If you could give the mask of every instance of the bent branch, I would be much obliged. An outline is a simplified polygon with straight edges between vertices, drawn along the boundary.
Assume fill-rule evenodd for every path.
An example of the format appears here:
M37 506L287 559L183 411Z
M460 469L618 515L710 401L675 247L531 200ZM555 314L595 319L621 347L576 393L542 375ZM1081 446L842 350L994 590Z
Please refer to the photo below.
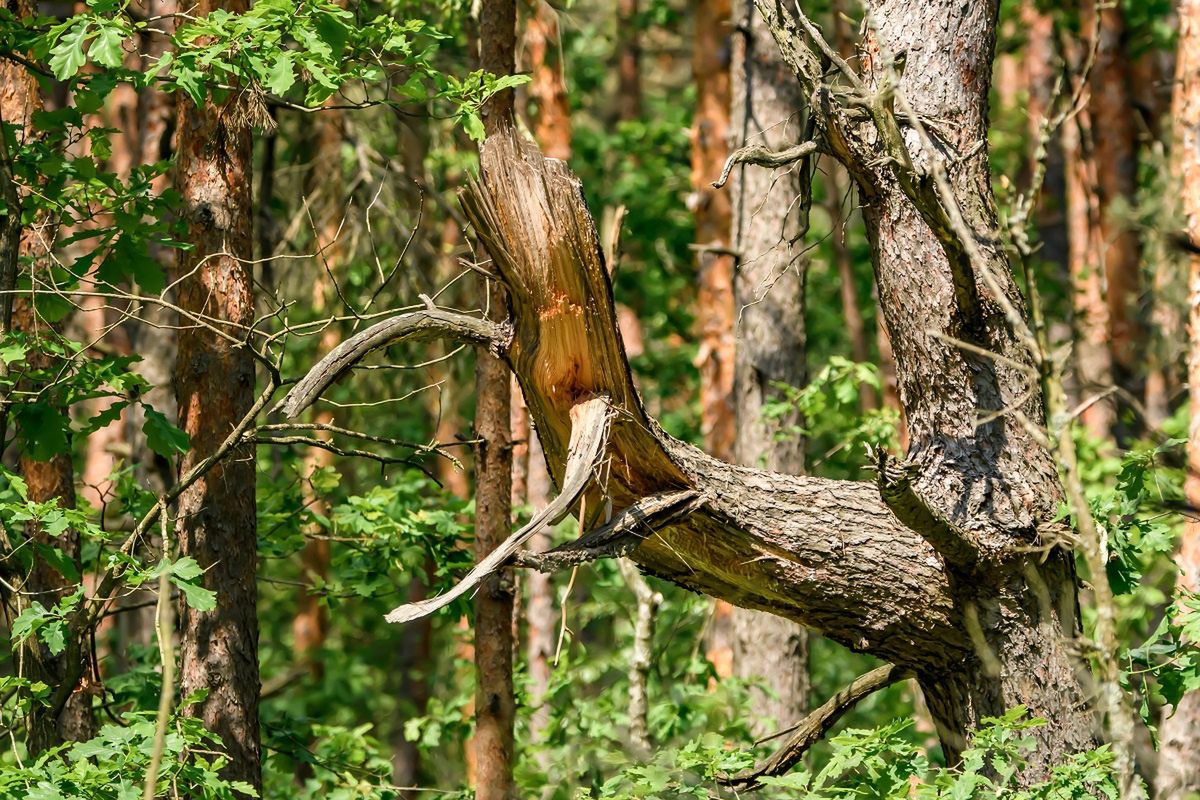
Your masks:
M608 441L611 418L611 406L607 398L596 397L579 404L571 410L573 426L562 491L526 525L514 533L480 562L451 590L439 596L397 607L386 615L386 621L393 623L403 623L423 617L447 605L471 590L491 574L501 568L525 543L535 533L547 525L552 525L568 513L588 487Z
M505 327L488 320L453 311L430 308L389 318L368 328L341 343L317 363L291 390L276 408L286 417L294 417L310 405L332 384L369 353L405 340L415 341L446 337L477 345L487 346L498 352L505 346L508 337Z

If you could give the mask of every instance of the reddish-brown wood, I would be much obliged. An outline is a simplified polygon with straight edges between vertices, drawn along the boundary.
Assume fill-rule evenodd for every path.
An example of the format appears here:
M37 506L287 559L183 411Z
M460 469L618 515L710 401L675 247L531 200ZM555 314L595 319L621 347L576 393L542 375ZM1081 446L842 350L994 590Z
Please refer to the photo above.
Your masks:
M1200 0L1183 0L1178 7L1180 32L1177 59L1174 106L1175 126L1174 161L1181 180L1182 208L1186 218L1187 232L1194 239L1200 239ZM1161 724L1161 753L1156 788L1161 800L1183 800L1200 792L1200 693L1190 692ZM1187 448L1187 473L1184 489L1187 503L1200 508L1200 256L1192 255L1188 264L1189 329L1188 374L1190 417ZM1180 592L1200 592L1200 521L1189 515L1185 520L1180 549L1176 562L1179 569L1178 587Z
M223 773L260 787L259 682L256 573L257 551L254 450L243 445L181 495L178 502L178 535L180 554L193 557L204 570L203 585L217 593L217 608L207 613L183 605L180 616L180 686L183 697L204 688L207 700L188 709L218 736L230 760ZM254 317L252 277L245 260L251 257L251 131L238 106L242 93L231 93L220 105L211 99L198 106L181 93L178 108L179 145L176 179L190 250L179 251L177 304L187 312L203 316L211 326L236 339L244 337ZM190 449L181 459L180 470L186 471L215 450L252 405L255 393L255 369L252 355L205 325L184 324L179 332L175 382L180 425L190 436ZM193 13L200 17L218 9L239 13L248 7L246 0L202 0Z

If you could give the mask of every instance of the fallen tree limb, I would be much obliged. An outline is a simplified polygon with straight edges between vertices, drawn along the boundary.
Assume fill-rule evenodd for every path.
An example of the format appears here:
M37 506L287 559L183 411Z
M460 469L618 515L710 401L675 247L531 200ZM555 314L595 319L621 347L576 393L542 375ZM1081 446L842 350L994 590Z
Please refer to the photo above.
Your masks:
M788 742L765 761L751 769L720 779L721 783L741 792L761 787L760 779L784 774L797 764L811 746L821 739L842 716L864 698L901 680L912 677L912 673L893 665L885 665L858 677L792 728L794 732Z
M446 337L477 345L489 346L498 351L506 345L508 336L505 326L460 312L429 308L392 317L374 325L346 340L332 350L306 374L276 407L286 418L294 417L314 402L320 394L369 353L404 340L423 340Z
M580 403L571 409L572 428L562 490L546 507L475 566L457 585L442 595L397 607L384 617L390 623L403 623L423 617L447 605L472 590L486 577L504 566L532 535L546 525L553 524L568 513L584 493L607 446L613 410L607 397L596 397Z

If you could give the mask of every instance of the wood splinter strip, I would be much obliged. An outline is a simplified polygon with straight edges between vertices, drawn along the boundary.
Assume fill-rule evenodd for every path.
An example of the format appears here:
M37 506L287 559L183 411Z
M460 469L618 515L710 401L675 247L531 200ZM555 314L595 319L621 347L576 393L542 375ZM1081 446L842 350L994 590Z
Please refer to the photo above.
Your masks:
M455 586L444 594L418 602L402 605L389 612L384 619L391 623L402 623L421 618L447 605L471 591L489 575L503 567L534 533L544 526L553 524L568 514L574 507L587 488L607 445L613 413L608 397L596 397L577 404L570 411L572 428L562 490L546 507L484 558Z

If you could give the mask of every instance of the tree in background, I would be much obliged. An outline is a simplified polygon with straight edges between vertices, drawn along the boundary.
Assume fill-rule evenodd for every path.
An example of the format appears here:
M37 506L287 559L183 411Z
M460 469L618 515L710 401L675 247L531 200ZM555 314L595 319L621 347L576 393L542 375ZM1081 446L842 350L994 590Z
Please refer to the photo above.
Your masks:
M806 384L805 285L807 266L803 252L810 198L806 196L812 163L804 162L773 170L751 166L736 168L729 185L733 208L732 248L738 255L734 283L736 334L733 402L737 427L734 453L737 463L795 475L803 474L805 457L801 414L794 404L783 413L771 413L771 406L787 406L785 386L797 390ZM732 121L739 145L778 153L805 136L807 121L799 86L782 60L762 18L748 2L736 5L732 79ZM808 676L807 632L794 622L764 612L734 608L731 615L733 675L764 681L765 691L756 692L753 712L759 726L772 719L781 726L807 712Z

